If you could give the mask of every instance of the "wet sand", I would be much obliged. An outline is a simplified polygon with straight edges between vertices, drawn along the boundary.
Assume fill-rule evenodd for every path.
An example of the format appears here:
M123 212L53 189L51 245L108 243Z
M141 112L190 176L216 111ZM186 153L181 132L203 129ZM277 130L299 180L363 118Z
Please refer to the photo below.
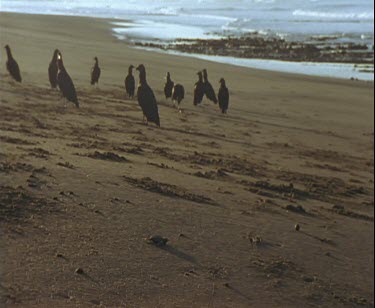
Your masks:
M0 102L0 155L1 301L7 307L235 307L372 307L374 303L374 205L373 201L374 139L373 83L330 79L269 72L132 49L114 38L107 20L73 17L25 15L0 13L1 45L9 44L22 72L23 84L14 83L5 71L5 52L1 49ZM161 128L144 125L138 103L125 97L123 82L129 65L146 64L149 83L154 90L159 103ZM210 80L217 90L219 78L225 77L231 93L231 104L228 115L221 115L217 106L207 102L196 109L192 103L192 90L197 70L208 68ZM59 92L49 88L47 70L54 48L61 49L65 65L77 88L81 106L78 110L71 103L65 110ZM173 81L182 83L188 92L180 113L162 96L165 71L171 71ZM99 58L102 74L98 89L89 85L89 75L94 55ZM144 241L149 235L160 235L169 239L167 247L157 247ZM301 231L294 230L297 223Z

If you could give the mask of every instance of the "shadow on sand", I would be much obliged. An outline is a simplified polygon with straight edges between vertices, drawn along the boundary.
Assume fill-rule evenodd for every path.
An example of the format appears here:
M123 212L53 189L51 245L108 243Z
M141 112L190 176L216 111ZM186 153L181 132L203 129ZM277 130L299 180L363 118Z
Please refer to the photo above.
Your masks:
M195 258L194 257L187 254L171 246L164 246L162 247L158 247L161 249L179 258L194 264L197 264L197 262Z

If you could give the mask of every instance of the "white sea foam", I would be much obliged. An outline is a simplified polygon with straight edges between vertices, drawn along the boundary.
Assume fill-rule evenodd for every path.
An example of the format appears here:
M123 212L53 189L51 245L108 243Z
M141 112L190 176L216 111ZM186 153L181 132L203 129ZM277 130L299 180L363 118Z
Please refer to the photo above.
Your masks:
M169 41L173 41L180 38L192 39L203 38L210 39L219 38L220 36L204 32L204 29L198 28L193 26L181 25L162 23L146 20L138 20L137 22L131 23L115 22L113 23L114 27L113 30L117 35L121 35L126 38L130 39L134 39L138 38L143 39L153 39Z
M321 19L331 19L342 20L349 19L357 21L372 20L374 20L374 12L370 12L342 13L329 12L317 11L295 10L292 15L299 16L304 16L313 17Z

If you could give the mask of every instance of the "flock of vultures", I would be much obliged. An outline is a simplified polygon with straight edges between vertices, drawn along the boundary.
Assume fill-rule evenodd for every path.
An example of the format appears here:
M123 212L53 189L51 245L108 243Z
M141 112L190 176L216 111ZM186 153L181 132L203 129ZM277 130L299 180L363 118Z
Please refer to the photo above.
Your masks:
M49 80L52 88L59 88L64 98L65 107L68 100L73 103L79 109L79 103L73 82L64 65L61 52L56 49L53 54L53 56L48 68ZM194 105L196 106L202 103L204 97L216 104L218 104L222 113L226 113L229 105L229 92L226 86L224 78L220 80L220 88L217 96L208 78L207 70L205 69L198 73L198 80L195 84L194 89ZM160 126L160 119L158 109L157 101L153 91L147 82L146 75L146 67L141 63L136 69L139 73L139 82L136 95L140 106L143 112L144 119L159 126ZM180 84L175 84L171 79L170 73L168 71L164 91L166 99L170 99L180 105L185 95L185 88ZM17 82L22 82L20 70L18 65L12 55L10 47L7 44L5 47L8 59L6 65L9 73ZM125 79L125 89L127 94L130 99L134 98L136 85L133 73L134 66L132 64L129 68L127 77ZM94 57L95 63L91 71L91 85L98 84L101 72L98 59Z

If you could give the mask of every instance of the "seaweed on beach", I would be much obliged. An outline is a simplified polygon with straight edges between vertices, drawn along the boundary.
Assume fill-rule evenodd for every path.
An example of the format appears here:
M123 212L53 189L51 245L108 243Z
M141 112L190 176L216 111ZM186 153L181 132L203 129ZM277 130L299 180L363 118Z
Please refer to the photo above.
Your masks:
M155 193L174 198L178 198L193 202L213 205L215 202L211 199L207 197L201 195L195 194L188 192L184 189L174 185L159 182L155 181L148 177L143 178L139 179L123 176L124 180L133 186Z
M218 39L180 39L175 43L164 45L157 42L151 43L137 42L136 45L142 47L163 49L164 50L175 50L180 52L220 56L229 56L238 58L257 59L266 59L301 62L342 63L373 64L374 56L373 50L369 49L367 45L352 42L346 43L335 42L315 39L303 42L299 41L289 41L281 38L264 36L257 33L253 33L240 36L231 36ZM366 70L371 71L371 69Z
M46 200L35 196L31 193L21 187L14 188L9 186L0 186L0 224L5 222L10 223L16 222L18 223L28 219L31 215L35 215L40 214L43 209L49 207L48 211L52 210L52 203Z

